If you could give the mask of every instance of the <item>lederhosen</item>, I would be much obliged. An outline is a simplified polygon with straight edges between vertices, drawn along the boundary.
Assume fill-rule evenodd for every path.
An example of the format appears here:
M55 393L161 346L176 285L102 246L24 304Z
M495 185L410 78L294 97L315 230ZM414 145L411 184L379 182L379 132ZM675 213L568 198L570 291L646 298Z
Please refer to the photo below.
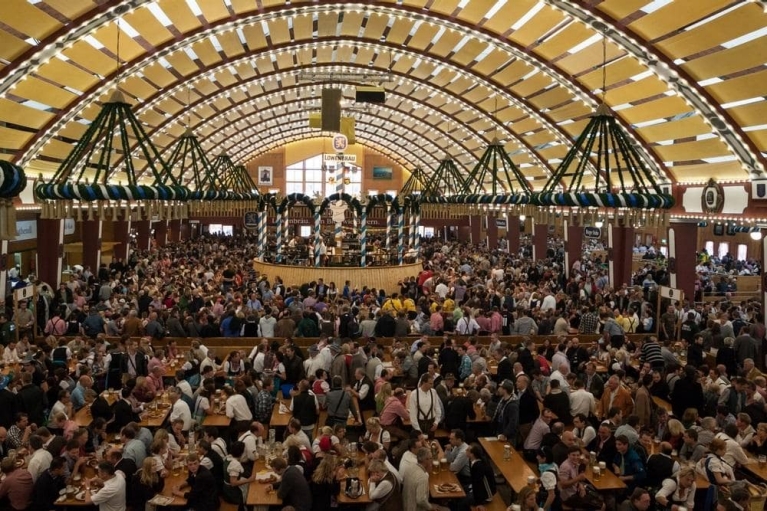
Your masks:
M419 389L415 389L416 397L417 419L421 432L427 435L433 434L432 433L431 429L434 424L434 396L431 390L428 392L431 400L429 411L425 413L421 410L420 403L420 394Z

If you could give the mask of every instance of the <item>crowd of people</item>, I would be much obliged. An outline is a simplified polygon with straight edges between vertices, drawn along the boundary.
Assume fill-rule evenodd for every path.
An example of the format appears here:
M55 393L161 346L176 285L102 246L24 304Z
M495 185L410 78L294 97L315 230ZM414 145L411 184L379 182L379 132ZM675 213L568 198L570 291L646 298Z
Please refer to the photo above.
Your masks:
M447 503L453 511L489 505L497 491L494 469L476 438L492 435L516 447L540 475L540 492L523 491L513 499L524 509L693 509L740 509L749 456L767 456L767 381L762 373L765 327L758 303L711 302L704 304L670 304L656 316L653 284L665 280L664 269L645 268L632 283L612 286L600 258L584 257L564 276L561 246L553 244L543 260L456 242L423 240L424 269L393 292L332 282L285 283L258 275L250 263L256 240L246 237L206 237L147 252L134 251L130 259L75 273L55 290L41 288L39 301L0 315L3 376L0 385L1 498L14 510L50 510L61 489L85 474L92 452L101 460L83 498L105 510L140 509L160 491L173 467L182 462L188 467L188 486L171 489L197 511L215 510L220 498L242 506L254 473L281 392L293 416L269 465L279 479L274 488L284 505L302 511L330 509L353 469L346 460L359 448L367 458L369 509L439 510L445 502L430 502L428 474L435 454L432 444L437 431L447 431L446 456L467 497ZM626 492L602 494L589 485L582 471L584 449L606 464L627 486ZM139 425L160 395L170 406L167 422L155 431ZM219 354L205 340L220 337L255 339L248 348ZM206 416L217 413L217 400L231 423L226 428L201 427ZM713 489L696 502L696 474L707 479ZM94 420L87 428L78 427L73 418L85 406ZM111 405L102 391L118 388L119 398ZM671 412L655 405L654 397L670 402ZM117 433L119 449L106 440ZM319 340L302 347L300 337ZM547 336L537 345L530 336ZM501 339L515 334L514 344ZM715 364L706 358L713 348Z

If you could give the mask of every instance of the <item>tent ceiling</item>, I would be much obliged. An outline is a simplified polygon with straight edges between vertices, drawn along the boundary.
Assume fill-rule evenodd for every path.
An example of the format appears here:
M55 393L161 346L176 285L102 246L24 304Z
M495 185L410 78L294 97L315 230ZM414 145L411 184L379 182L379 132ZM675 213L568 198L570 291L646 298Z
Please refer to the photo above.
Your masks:
M299 71L367 72L389 78L385 106L347 106L343 114L355 117L360 140L381 153L394 154L400 164L432 171L446 153L456 159L460 168L469 169L496 135L533 184L542 183L555 167L602 97L603 34L607 34L607 101L638 147L647 153L661 178L677 182L702 182L710 177L744 181L763 172L767 153L767 79L767 15L760 0L395 0L366 2L257 0L7 0L0 14L0 158L20 163L35 172L50 173L70 150L113 87L116 74L115 57L118 29L123 67L121 87L137 109L141 121L161 151L170 147L188 122L211 155L227 150L239 164L291 140L320 135L308 128L308 112L319 106L319 88L337 85L351 97L354 83L297 80Z

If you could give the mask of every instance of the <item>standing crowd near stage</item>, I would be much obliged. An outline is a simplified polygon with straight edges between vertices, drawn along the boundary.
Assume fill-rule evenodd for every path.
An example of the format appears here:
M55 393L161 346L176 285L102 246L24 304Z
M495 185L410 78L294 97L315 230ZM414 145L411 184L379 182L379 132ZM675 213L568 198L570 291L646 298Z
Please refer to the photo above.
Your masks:
M270 280L253 269L254 238L208 236L145 252L134 251L129 260L76 271L55 290L41 283L36 304L7 305L0 317L0 472L0 509L40 511L63 508L70 486L79 485L83 501L104 511L141 510L159 494L186 500L185 509L216 511L222 502L244 509L253 485L267 485L283 503L275 509L464 510L520 509L717 510L750 510L749 483L764 484L767 464L767 377L763 374L765 329L759 301L737 301L737 276L761 273L757 263L700 254L697 265L699 298L713 294L713 300L681 304L664 301L656 312L658 286L669 281L661 252L654 247L636 247L635 256L643 260L631 283L611 284L600 247L591 246L564 277L562 242L550 241L546 259L532 262L527 242L518 255L456 241L422 239L423 270L393 292L322 280L305 283ZM357 474L354 461L359 453L366 465L365 504L342 502L346 479ZM437 498L429 475L443 456L461 497ZM535 475L535 483L516 487L501 467L512 457ZM240 348L218 352L210 339L224 337ZM257 481L265 457L277 481ZM598 482L598 466L616 483L606 492ZM512 447L500 460L485 447L499 444ZM157 403L168 406L167 416L156 424ZM272 423L280 410L291 417L284 426ZM189 475L180 482L173 474L181 463ZM225 415L223 426L205 425L215 415Z

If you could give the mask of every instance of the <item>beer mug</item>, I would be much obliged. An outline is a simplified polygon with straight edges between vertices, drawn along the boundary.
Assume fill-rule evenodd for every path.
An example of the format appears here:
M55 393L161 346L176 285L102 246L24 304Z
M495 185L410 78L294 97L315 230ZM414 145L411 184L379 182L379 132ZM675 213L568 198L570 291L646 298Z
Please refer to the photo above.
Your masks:
M595 481L597 481L601 479L601 470L598 466L594 466L596 467L593 467L593 477Z

